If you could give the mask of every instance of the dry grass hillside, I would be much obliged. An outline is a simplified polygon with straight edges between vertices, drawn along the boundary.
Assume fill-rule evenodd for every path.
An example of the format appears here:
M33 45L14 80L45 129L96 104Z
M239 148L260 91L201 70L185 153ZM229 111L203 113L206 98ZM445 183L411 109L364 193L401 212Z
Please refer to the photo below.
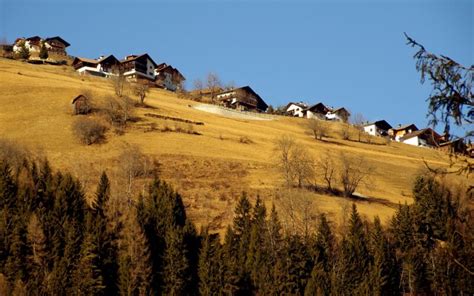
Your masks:
M423 159L433 166L439 167L448 165L448 157L441 152L397 143L386 144L379 139L376 145L343 140L339 135L340 123L328 123L329 137L324 141L317 141L306 132L303 119L281 117L271 121L262 121L228 118L197 110L191 107L197 102L178 98L174 93L155 89L151 90L145 101L150 107L134 110L139 121L129 124L123 136L109 131L103 144L86 145L80 144L71 131L71 125L76 118L72 114L70 104L72 98L85 90L93 92L96 101L113 92L110 82L100 78L80 77L73 72L71 68L45 65L33 65L0 58L0 134L2 138L11 139L48 158L54 167L68 170L75 174L84 182L90 196L101 171L105 170L110 174L115 187L124 186L117 168L120 164L119 156L127 145L138 145L143 152L159 162L161 178L170 182L183 195L189 216L198 224L210 223L215 230L220 230L231 221L233 208L242 191L246 191L253 199L258 193L269 206L273 203L283 210L282 179L274 167L275 139L285 134L290 134L301 144L307 147L315 159L327 152L336 158L342 151L351 156L364 156L366 163L372 167L370 186L362 186L357 191L370 198L356 201L361 213L370 218L378 214L385 222L393 213L397 203L411 202L411 187L414 176L423 168ZM335 221L339 221L351 200L308 192L301 192L309 200L312 212L327 212ZM147 131L148 127L173 127L184 124L173 121L145 116L146 112L205 123L192 126L200 135L173 132ZM250 141L241 141L246 136ZM134 189L139 192L141 186Z

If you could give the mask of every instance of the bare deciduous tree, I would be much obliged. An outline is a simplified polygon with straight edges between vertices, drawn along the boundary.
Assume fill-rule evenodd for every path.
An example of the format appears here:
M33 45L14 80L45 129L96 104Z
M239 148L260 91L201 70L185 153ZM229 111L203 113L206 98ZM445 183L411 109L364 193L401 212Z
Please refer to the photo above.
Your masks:
M236 86L236 85L234 81L229 81L231 82L227 82L224 86L224 88L223 86L224 90L231 90L237 87Z
M127 181L127 194L132 197L132 189L134 180L139 177L146 177L151 171L153 166L153 162L146 155L141 152L140 148L136 145L127 145L123 151L119 156L118 160L120 165L120 168L124 176Z
M107 96L104 101L104 104L101 109L105 114L110 122L116 127L120 128L125 126L127 122L130 118L133 112L134 105L132 100L127 96L116 97L112 96Z
M292 183L292 177L291 162L292 154L293 150L296 145L294 138L288 135L284 135L277 139L275 146L275 149L277 153L277 164L279 169L282 173L288 187L290 187Z
M307 184L314 179L314 161L308 150L304 146L297 145L293 150L291 156L291 166L293 173L293 177L296 182L298 187L301 188L306 184Z
M359 186L367 181L371 174L372 168L368 166L366 161L364 157L360 156L356 158L349 158L346 154L342 153L339 158L340 162L339 180L343 189L343 193L345 197L351 197Z
M317 217L319 213L318 209L314 201L314 197L308 192L301 190L286 190L279 193L280 208L282 209L282 217L285 221L286 229L287 232L293 234L301 235L306 239L308 238L316 231Z
M277 139L275 149L277 153L276 155L277 159L277 167L284 177L287 187L291 187L295 182L298 187L302 187L310 180L314 177L314 165L313 160L308 150L296 143L294 139L291 136L285 135Z
M118 97L122 97L125 93L128 83L126 77L124 76L124 72L122 68L118 66L114 67L113 66L112 73L114 73L115 74L110 77L110 80L114 89L115 93Z
M221 87L221 85L222 85L219 77L216 73L210 72L209 74L208 72L207 78L206 85L210 92L212 102L213 100L214 102L215 96Z
M346 123L343 123L341 127L340 134L342 139L345 140L349 140L350 138L350 125Z
M336 175L336 168L335 163L329 153L327 153L320 157L320 158L318 162L319 171L321 176L323 180L326 184L326 188L328 192L333 192L334 190L333 185L335 181Z
M321 140L326 136L326 132L324 124L321 120L313 118L307 120L307 127L312 134L316 140Z
M203 99L202 98L202 95L203 83L201 79L195 79L193 83L194 89L194 93L196 97L195 98L199 100Z
M358 135L358 141L361 142L361 138L363 131L363 126L366 122L366 120L364 116L360 113L356 113L353 117L352 119L352 123L355 128L357 129Z
M135 83L133 87L134 94L137 95L140 101L140 105L143 105L147 94L148 94L149 90L149 88L148 84L144 83Z

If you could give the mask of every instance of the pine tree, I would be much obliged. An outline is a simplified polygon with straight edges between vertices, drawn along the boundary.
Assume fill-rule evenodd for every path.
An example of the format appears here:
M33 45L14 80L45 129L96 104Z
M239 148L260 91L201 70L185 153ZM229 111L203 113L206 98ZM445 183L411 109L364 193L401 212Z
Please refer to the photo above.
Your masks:
M410 207L406 204L404 205L399 205L399 207L393 218L392 218L390 230L392 234L394 241L396 247L400 249L402 253L403 253L415 246L415 232L413 224L413 219L411 213Z
M280 261L280 271L282 273L278 283L281 287L280 293L288 295L303 295L309 278L310 278L313 265L309 251L308 246L304 244L304 239L298 236L293 235L286 238L285 244Z
M417 178L413 187L414 203L412 207L414 219L418 222L414 224L418 237L425 248L430 248L434 247L434 239L446 240L446 228L448 221L454 213L449 210L452 209L450 196L450 192L444 188L432 177L421 176Z
M15 216L13 223L14 227L9 239L10 245L9 244L8 257L6 263L4 267L4 272L8 279L12 282L17 279L25 280L27 277L28 268L26 261L28 255L27 238L27 226L22 217Z
M9 164L5 161L0 161L0 209L4 208L12 211L15 207L17 192L18 188L12 177L12 173Z
M151 288L153 278L151 264L149 246L142 229L138 223L136 213L131 211L126 218L120 241L119 242L119 252L118 289L121 295L136 295L143 296L153 294L157 294L157 292L153 293L152 286Z
M371 295L400 295L399 287L400 283L399 274L399 268L394 251L385 235L378 217L375 217L371 234L370 244L371 246L371 252L373 255L373 261L370 266L370 275L368 278L371 289Z
M332 269L332 262L334 243L334 238L328 222L325 215L321 214L316 238L315 251L316 254L315 259L315 263L312 271L311 276L305 289L305 295L331 295L331 285L330 276Z
M28 283L28 289L35 292L37 295L41 295L45 293L44 288L44 284L45 278L48 272L48 262L49 256L47 246L46 236L45 236L42 225L36 214L32 214L27 229L27 236L28 246L30 250L27 262L30 270L31 270L30 277Z
M95 201L92 206L88 214L86 225L87 231L91 235L93 240L97 247L96 262L98 270L99 270L105 286L105 294L111 295L117 292L116 286L117 268L117 252L115 247L116 243L114 235L107 228L109 221L108 217L106 215L106 206L110 196L110 184L107 176L105 172L102 173L97 189Z
M221 254L220 249L219 236L217 235L209 234L208 228L204 228L201 232L202 240L202 244L200 249L199 258L198 274L199 276L199 295L219 295L222 291L222 276L220 266L223 263L219 255Z
M264 239L264 248L267 252L267 257L261 271L261 277L257 286L259 290L258 292L264 295L273 294L280 294L280 291L277 286L278 279L284 277L283 267L280 263L282 251L282 227L276 210L274 205L273 205L267 222L266 223L265 232L261 235Z
M238 269L237 274L238 278L238 284L240 288L239 293L250 293L251 288L250 277L250 272L247 268L247 255L249 250L252 222L252 208L246 194L243 193L235 208L233 225L234 235L234 239L237 246L237 265Z
M97 266L98 258L98 247L95 243L93 235L87 234L83 242L79 259L75 269L72 274L73 291L77 295L104 295L105 288L102 277L101 272Z
M155 179L151 184L149 188L148 193L141 201L140 198L137 207L137 214L139 218L139 224L142 226L148 242L149 242L153 273L154 275L152 285L155 294L164 288L163 278L157 275L163 274L165 265L163 261L167 247L165 239L170 231L174 231L175 228L179 228L182 231L186 224L187 220L183 202L181 196L177 193L166 183Z
M246 262L246 269L249 273L251 282L253 289L260 289L268 279L268 274L264 268L264 266L268 263L269 259L268 249L266 248L264 235L266 232L266 209L260 198L258 196L252 212L250 238Z
M406 252L403 258L403 267L401 276L401 280L404 287L404 292L416 295L426 293L426 295L430 295L432 291L430 289L430 284L428 276L428 268L426 260L427 252L424 248L419 245L415 246Z
M238 248L236 244L236 240L234 232L232 228L228 227L226 231L225 237L224 244L221 250L222 254L221 256L223 261L223 293L226 295L234 295L238 293L240 286L239 287L240 282L238 260L237 256Z
M364 287L363 288L364 280L368 275L368 269L370 261L370 255L367 244L367 240L363 223L360 217L355 204L353 204L349 223L349 227L347 235L347 241L343 241L341 260L343 260L342 265L342 274L343 284L349 293L363 293Z
M44 59L42 60L48 59L49 55L49 54L44 42L42 42L41 48L39 54L39 58Z
M166 237L166 249L164 257L164 261L163 280L164 284L163 291L165 295L184 295L191 294L187 286L190 279L189 263L187 259L186 249L184 243L184 239L182 230L178 228L174 228L167 232Z
M28 60L30 56L30 51L26 46L25 41L21 41L19 45L18 44L19 48L18 54L17 54L20 59Z

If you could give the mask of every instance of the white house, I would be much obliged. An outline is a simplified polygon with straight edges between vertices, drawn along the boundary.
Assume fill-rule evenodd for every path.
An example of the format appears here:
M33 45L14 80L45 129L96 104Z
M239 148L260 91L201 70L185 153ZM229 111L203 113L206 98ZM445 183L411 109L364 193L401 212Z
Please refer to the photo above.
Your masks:
M161 87L168 90L175 91L180 87L185 79L185 77L181 74L179 70L165 63L162 63L156 67L154 71L155 77L155 81L158 87Z
M24 43L26 48L28 49L30 53L39 53L41 48L41 46L42 38L38 36L32 36L34 37L24 38L17 38L13 46L13 50L16 54L17 53L19 52L21 48L20 44Z
M415 146L424 147L435 147L439 145L441 139L440 135L430 128L426 128L424 129L415 131L411 133L406 134L399 139L400 142L411 145Z
M113 75L114 67L117 67L119 65L119 61L112 55L105 57L102 56L97 59L91 59L76 57L73 62L72 65L77 72L82 75L90 75L104 77L109 77Z
M54 36L56 37L51 37L44 39L44 42L45 46L49 53L53 53L61 55L66 55L66 48L70 46L70 44L62 38L59 36Z
M124 60L121 61L121 69L125 72L122 74L130 80L142 80L142 79L151 81L155 81L155 69L157 65L149 55L145 53L141 55L130 55L126 56Z
M374 136L384 136L388 135L388 130L392 128L392 127L389 123L384 120L381 120L370 123L368 123L363 126L364 132Z
M262 98L249 86L245 86L243 87L235 88L218 93L216 97L219 102L226 107L235 109L241 111L247 111L266 112L268 106Z
M343 107L340 108L332 110L330 110L325 116L327 120L331 120L338 121L347 122L350 116L350 112L348 111Z
M388 132L389 136L394 140L398 142L399 142L402 137L407 134L414 133L412 132L418 131L418 129L415 124L408 124L404 125L398 125L400 126L390 128Z
M304 117L305 115L305 111L308 107L308 105L302 102L297 103L291 102L286 106L286 113L295 117Z
M44 39L39 36L34 36L27 38L20 38L16 39L13 49L14 52L19 52L21 47L20 46L24 41L25 46L29 51L31 53L39 53L43 43L49 53L53 53L62 55L66 55L66 48L70 46L70 44L59 36L51 37Z
M305 109L304 112L306 113L306 117L308 118L325 119L326 114L327 114L331 109L322 103L321 102L316 104L315 104Z

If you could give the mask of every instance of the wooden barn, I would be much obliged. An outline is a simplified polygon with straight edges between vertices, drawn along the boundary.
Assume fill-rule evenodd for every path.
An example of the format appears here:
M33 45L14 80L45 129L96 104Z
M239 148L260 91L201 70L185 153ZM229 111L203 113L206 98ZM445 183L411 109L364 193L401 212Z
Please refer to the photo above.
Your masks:
M439 144L438 149L446 152L452 154L452 153L457 154L467 154L467 146L464 142L463 138L459 138L450 141Z
M85 114L89 113L91 110L89 99L84 95L81 94L77 96L72 100L71 104L73 111L73 113L74 115Z

